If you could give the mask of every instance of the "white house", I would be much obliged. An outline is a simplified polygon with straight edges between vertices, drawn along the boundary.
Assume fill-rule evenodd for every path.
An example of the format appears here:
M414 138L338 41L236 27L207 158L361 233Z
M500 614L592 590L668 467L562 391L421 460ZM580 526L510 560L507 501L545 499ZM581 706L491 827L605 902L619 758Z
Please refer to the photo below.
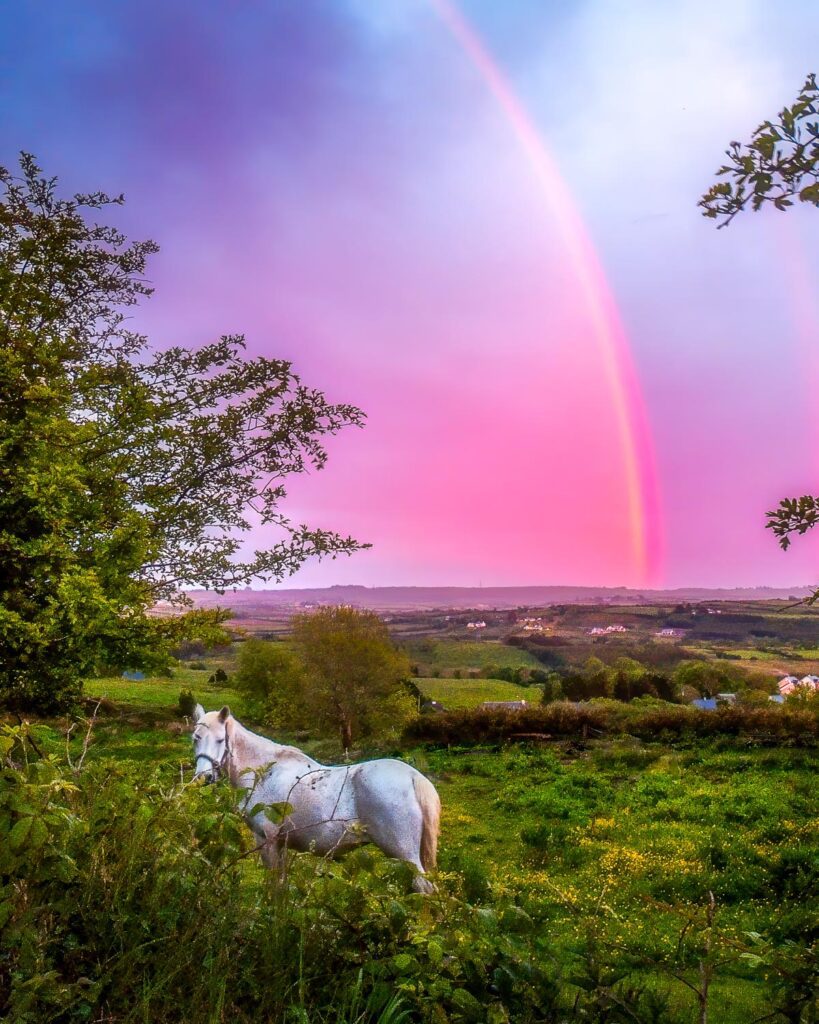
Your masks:
M779 694L783 696L788 696L799 690L815 693L819 691L819 678L815 675L806 675L800 679L792 675L788 675L779 680L778 685Z

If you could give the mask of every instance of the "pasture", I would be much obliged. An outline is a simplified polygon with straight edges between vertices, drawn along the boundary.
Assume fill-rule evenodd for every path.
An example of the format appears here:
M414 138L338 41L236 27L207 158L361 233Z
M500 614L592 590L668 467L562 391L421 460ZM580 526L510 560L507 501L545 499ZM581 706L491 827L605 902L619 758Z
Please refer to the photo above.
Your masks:
M478 707L483 701L495 701L526 700L536 702L540 699L540 691L537 687L529 688L502 680L492 679L427 678L419 677L415 681L422 693L428 698L439 702L449 709L464 709Z
M288 915L306 915L320 931L338 913L350 922L359 952L340 954L337 996L328 995L324 975L290 963L288 1006L336 998L338 1014L323 1011L298 1018L349 1022L382 1019L389 1007L360 998L355 1013L347 1006L357 987L387 978L415 1019L487 1020L481 999L494 999L492 1020L628 1021L680 1024L697 1021L705 998L708 1021L743 1024L761 1017L785 1022L786 996L815 982L816 909L819 904L819 824L816 817L814 750L785 747L753 748L732 740L693 741L675 746L626 738L584 743L569 739L538 746L448 749L420 748L394 751L433 778L443 802L438 896L425 906L405 895L400 873L379 855L363 851L326 869L312 855L297 856L292 868ZM225 898L265 913L281 913L281 898L256 860L247 830L235 820L225 788L181 785L190 777L190 744L174 710L180 689L190 687L208 709L227 703L242 717L242 698L228 685L208 684L209 672L184 668L172 680L92 680L86 686L90 698L106 697L91 731L84 770L94 779L135 779L128 800L136 799L143 783L165 815L141 841L161 849L173 837L174 870L188 871L185 842L194 842L207 877L225 871L239 889ZM66 741L66 724L40 722L32 728L38 747L77 763L87 734L76 727ZM513 973L530 964L523 1003L493 995L501 962ZM437 680L449 699L476 700L475 685L512 687L496 680ZM403 922L389 935L374 939L372 916L387 908ZM326 762L339 756L332 742L299 737L298 744ZM148 986L138 1019L177 1020L156 1014L161 994ZM213 845L220 833L231 858L225 863ZM188 820L196 823L196 837L184 840ZM225 1020L219 1007L202 1020ZM202 834L202 822L211 822L213 836ZM321 1000L307 990L322 984ZM331 940L345 946L344 929ZM224 963L222 984L234 968Z
M542 666L535 656L525 650L492 640L468 641L449 639L404 640L403 646L412 661L418 664L421 676L430 676L436 671L442 676L450 676L453 670L480 671L493 666L513 668L536 668Z

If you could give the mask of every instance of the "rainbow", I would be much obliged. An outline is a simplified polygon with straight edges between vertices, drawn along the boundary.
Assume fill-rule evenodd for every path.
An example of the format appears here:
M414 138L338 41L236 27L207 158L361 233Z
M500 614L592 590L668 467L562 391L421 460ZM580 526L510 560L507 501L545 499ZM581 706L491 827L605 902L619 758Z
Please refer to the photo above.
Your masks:
M624 327L603 270L570 192L536 126L514 91L508 79L478 35L452 0L428 0L437 14L471 61L505 114L538 180L549 212L556 222L589 317L613 403L622 453L633 555L640 584L659 583L662 564L661 506L652 438L642 393Z

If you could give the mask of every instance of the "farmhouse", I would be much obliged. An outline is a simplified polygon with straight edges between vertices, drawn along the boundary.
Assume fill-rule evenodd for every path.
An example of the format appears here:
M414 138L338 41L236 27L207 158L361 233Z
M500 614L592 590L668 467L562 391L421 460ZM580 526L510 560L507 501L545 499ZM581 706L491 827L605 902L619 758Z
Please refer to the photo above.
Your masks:
M788 696L799 690L804 692L815 693L819 692L819 677L815 675L806 675L800 679L792 675L788 675L779 680L778 685L779 694L783 697Z
M542 618L530 617L526 617L519 621L521 621L522 628L526 631L533 631L542 632L544 629Z
M482 629L486 628L486 621L467 622L467 628L473 630Z
M589 635L602 635L614 633L624 633L628 631L626 626L616 624L618 625L611 625L604 627L592 627L589 631Z

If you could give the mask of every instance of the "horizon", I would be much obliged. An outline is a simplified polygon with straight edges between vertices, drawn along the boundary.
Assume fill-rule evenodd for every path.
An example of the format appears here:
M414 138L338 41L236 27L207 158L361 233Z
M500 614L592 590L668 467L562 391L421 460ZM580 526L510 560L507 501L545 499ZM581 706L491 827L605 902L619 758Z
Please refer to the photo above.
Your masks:
M148 270L157 293L135 312L133 325L157 345L200 345L224 333L244 332L250 354L291 359L307 384L365 409L368 424L330 441L327 469L290 480L284 510L291 518L373 543L351 560L312 562L274 588L321 588L353 575L365 586L572 586L643 589L790 587L792 577L819 577L819 535L802 537L784 554L765 527L765 514L780 498L810 492L816 476L819 411L813 395L819 335L819 216L813 208L745 215L721 232L696 209L728 146L792 101L814 62L819 7L794 0L774 14L762 0L715 5L689 0L670 11L648 1L546 6L527 0L501 6L482 0L344 0L330 9L314 0L271 8L206 3L187 10L151 2L86 0L79 8L19 6L6 11L0 47L6 83L0 163L13 165L18 149L30 150L64 188L127 193L118 223L133 238L153 237L162 248ZM275 543L275 530L255 527L245 547ZM530 573L577 581L564 584L515 584Z
M343 582L312 586L296 586L288 581L283 583L267 585L247 585L234 588L227 588L224 592L276 593L291 590L363 589L369 590L384 589L451 590L457 589L474 591L487 590L559 590L564 589L598 591L610 590L629 591L636 593L656 593L680 591L701 591L770 590L783 591L816 590L816 583L806 583L785 585L753 584L730 586L706 586L695 584L684 584L676 586L630 586L623 584L574 584L570 583L486 584L481 585L455 584L441 584L429 585L406 583L385 583L371 584ZM187 588L185 593L204 592L203 588Z

